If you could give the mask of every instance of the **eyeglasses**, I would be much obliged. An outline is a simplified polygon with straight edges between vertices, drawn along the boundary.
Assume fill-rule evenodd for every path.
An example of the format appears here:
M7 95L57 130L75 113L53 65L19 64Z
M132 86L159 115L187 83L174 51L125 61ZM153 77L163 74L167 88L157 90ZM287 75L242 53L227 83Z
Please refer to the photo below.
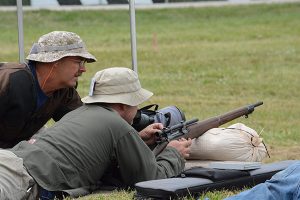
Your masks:
M84 68L87 61L88 60L83 60L69 59L79 64L79 68Z
M84 68L87 61L85 60L81 60L79 63L79 67L82 68Z

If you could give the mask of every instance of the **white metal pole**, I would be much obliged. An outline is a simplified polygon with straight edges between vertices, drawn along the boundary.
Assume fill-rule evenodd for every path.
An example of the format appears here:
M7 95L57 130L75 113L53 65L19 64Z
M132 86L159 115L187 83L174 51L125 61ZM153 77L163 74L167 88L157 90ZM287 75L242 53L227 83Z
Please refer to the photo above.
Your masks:
M17 10L18 26L18 35L19 51L19 61L20 63L24 63L25 62L24 55L24 45L23 28L23 17L22 4L22 0L17 0Z
M137 58L136 41L136 32L135 15L135 4L134 0L129 0L130 19L130 23L131 37L131 45L132 63L132 69L137 73L138 73L137 64Z

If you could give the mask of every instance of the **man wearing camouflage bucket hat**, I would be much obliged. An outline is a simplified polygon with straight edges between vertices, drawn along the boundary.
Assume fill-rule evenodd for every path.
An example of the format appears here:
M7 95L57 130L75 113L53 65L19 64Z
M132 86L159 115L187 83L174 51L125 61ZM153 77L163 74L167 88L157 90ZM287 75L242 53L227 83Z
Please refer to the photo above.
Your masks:
M27 58L28 62L24 64L8 63L0 63L0 148L10 148L22 140L28 140L47 123L50 118L57 121L68 112L82 105L80 98L75 88L77 85L78 78L85 70L85 62L95 62L96 58L88 52L82 39L75 33L64 31L54 31L40 37L37 43L34 43L30 52Z

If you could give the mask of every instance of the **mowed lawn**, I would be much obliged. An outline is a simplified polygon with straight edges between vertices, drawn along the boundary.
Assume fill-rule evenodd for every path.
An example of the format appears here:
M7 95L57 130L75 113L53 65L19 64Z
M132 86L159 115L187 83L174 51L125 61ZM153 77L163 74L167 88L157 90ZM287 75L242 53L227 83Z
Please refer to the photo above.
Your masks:
M138 69L139 76L143 86L154 92L154 96L147 104L157 103L162 108L169 105L175 105L185 112L187 119L198 117L200 120L224 113L236 108L260 101L264 102L248 119L240 118L225 125L241 122L254 129L261 134L269 150L271 157L264 160L265 163L290 159L300 159L300 108L299 103L300 91L300 3L292 4L278 4L205 8L166 9L156 10L136 10L136 18ZM87 71L79 80L79 91L81 96L88 95L89 81L96 71L109 67L118 66L131 67L130 27L129 12L125 10L105 11L41 11L24 11L24 27L25 49L27 55L33 42L41 35L54 30L66 30L78 33L84 40L89 50L98 58L98 62L87 65ZM18 47L17 18L15 12L0 12L0 61L13 62L18 61ZM97 195L82 199L131 199L133 193L122 192L109 195ZM217 192L208 194L211 199L220 199L232 193L228 192Z

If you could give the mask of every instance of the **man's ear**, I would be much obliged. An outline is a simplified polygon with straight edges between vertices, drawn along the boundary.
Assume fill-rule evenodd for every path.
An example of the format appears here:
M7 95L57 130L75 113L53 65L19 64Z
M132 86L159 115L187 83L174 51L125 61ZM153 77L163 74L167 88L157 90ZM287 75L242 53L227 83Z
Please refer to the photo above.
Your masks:
M119 113L121 117L123 117L127 110L127 106L124 104L118 103L114 103L116 104L111 104L111 107Z
M120 111L126 113L128 108L128 105L123 104L119 103L121 104L118 104Z

